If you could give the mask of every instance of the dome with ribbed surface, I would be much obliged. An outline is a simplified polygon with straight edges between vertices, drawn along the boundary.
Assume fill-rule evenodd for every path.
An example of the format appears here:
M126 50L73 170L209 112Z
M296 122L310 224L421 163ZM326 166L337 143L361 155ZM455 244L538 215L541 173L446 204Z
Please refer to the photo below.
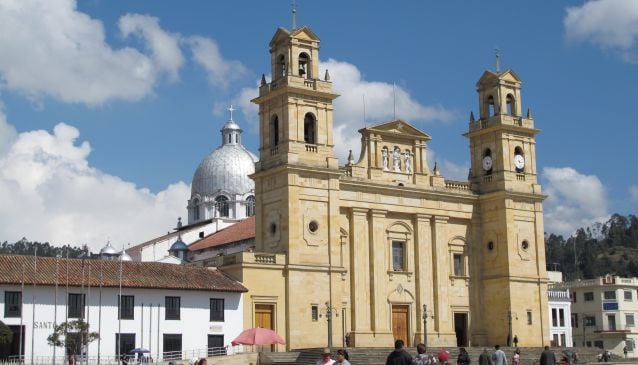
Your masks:
M222 145L202 160L195 173L192 181L191 198L196 195L205 196L211 196L223 191L230 194L245 194L254 190L254 181L247 176L254 173L254 164L258 160L256 156L246 149L241 143L241 129L231 118L221 130L222 138Z

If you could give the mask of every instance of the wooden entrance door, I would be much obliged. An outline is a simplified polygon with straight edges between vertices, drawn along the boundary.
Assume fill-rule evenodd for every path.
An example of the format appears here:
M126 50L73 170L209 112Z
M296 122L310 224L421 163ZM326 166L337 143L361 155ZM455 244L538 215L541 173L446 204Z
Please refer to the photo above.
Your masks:
M410 346L409 325L409 305L392 305L392 326L393 336L395 341L399 339L403 340L406 346Z
M274 330L274 305L260 304L255 304L255 327L265 328ZM265 346L262 350L270 349L270 351L274 351L275 345Z

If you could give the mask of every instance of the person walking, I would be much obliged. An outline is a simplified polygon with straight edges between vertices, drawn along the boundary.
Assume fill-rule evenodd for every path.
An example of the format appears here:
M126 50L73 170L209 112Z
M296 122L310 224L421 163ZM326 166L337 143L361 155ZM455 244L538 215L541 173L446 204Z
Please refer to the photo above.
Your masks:
M335 360L331 359L331 352L329 348L324 348L323 352L322 353L322 359L321 359L316 362L316 365L331 365L335 364Z
M505 354L501 349L500 351L500 345L496 345L495 347L495 351L492 355L492 360L494 364L495 365L508 365L507 358Z
M471 362L470 356L469 355L465 348L461 347L459 350L459 354L457 358L457 365L469 365Z
M519 365L521 364L520 359L520 349L516 348L512 357L512 365Z
M483 350L481 354L479 356L479 365L493 365L493 363L492 358L487 349L488 348L483 348Z
M445 349L441 349L438 353L437 356L439 365L440 364L449 364L449 358L450 352Z
M395 341L395 349L388 356L386 360L386 365L412 365L412 358L410 354L404 349L404 344L403 340L399 339Z
M513 341L514 347L518 347L518 343L519 341L517 335L515 335Z
M540 360L540 364L538 365L555 365L556 363L556 358L554 352L550 350L549 346L545 346L543 352L541 353Z
M352 365L349 361L349 356L346 350L344 349L338 349L336 353L336 360L335 364L344 365Z

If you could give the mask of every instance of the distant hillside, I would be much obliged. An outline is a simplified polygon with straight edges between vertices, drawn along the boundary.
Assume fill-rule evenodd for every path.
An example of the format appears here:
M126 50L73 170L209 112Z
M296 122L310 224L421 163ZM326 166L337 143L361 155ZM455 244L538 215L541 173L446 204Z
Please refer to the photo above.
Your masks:
M549 269L562 271L566 280L594 278L608 273L628 277L638 277L638 218L634 215L625 216L614 214L608 221L595 229L589 228L581 228L572 236L566 239L559 235L550 234L545 236L546 254L546 261Z
M29 241L25 238L22 239L14 243L9 243L6 241L0 244L0 255L34 255L37 247L37 255L41 257L55 257L58 255L65 258L68 256L70 258L93 258L97 255L91 253L86 245L79 247L69 245L61 246L53 246L48 242L42 243Z

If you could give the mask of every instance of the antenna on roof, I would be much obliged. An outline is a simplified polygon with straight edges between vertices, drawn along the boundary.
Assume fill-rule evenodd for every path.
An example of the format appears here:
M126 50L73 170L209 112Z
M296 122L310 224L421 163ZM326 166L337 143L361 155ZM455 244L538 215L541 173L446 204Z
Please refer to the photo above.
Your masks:
M396 86L394 81L393 84L393 120L396 120Z
M495 56L496 68L496 72L499 73L500 71L500 51L497 47L495 50Z
M292 30L294 31L296 28L296 1L294 0L292 0Z

